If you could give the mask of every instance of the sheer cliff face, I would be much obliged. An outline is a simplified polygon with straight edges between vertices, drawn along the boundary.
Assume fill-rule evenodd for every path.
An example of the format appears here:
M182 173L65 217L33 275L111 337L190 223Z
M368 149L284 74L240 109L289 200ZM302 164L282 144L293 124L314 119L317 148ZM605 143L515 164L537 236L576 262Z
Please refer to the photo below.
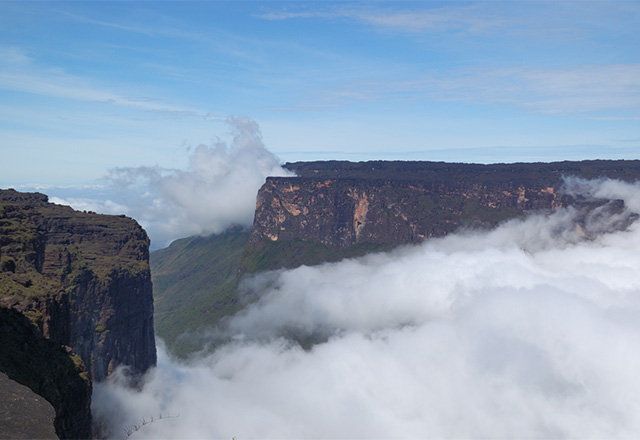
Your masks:
M569 197L560 195L564 176L576 176L588 178L607 177L631 180L637 178L640 168L639 161L599 161L489 165L422 162L370 162L354 163L333 161L286 164L286 167L297 173L298 177L269 178L259 191L250 246L254 249L294 240L319 243L332 248L346 249L358 244L380 244L395 245L420 241L427 238L442 236L462 227L491 227L504 220L531 211L550 212L563 205L574 203Z
M90 381L102 381L119 365L129 365L135 373L142 373L157 362L153 326L153 300L148 257L149 240L144 230L133 220L128 218L77 212L70 208L49 203L44 195L19 193L12 190L0 191L0 308L19 313L36 329L36 333L59 347L66 346L69 356L75 356L86 369L90 397Z
M270 178L261 189L258 197L253 234L251 240L252 245L259 245L263 240L272 241L296 239L319 242L332 247L344 248L360 243L398 244L416 242L426 238L442 236L462 226L491 225L522 212L535 209L554 210L563 202L553 186L531 188L515 185L503 185L490 189L483 185L471 183L448 187L444 185L417 181L376 181L348 179Z
M93 381L103 380L118 365L130 365L135 372L142 372L156 363L156 357L153 327L153 302L148 259L149 241L145 232L133 219L77 212L68 207L47 203L47 197L39 194L21 194L10 190L0 192L0 227L2 234L0 245L0 279L2 306L19 310L33 321L47 338L71 347L83 360Z

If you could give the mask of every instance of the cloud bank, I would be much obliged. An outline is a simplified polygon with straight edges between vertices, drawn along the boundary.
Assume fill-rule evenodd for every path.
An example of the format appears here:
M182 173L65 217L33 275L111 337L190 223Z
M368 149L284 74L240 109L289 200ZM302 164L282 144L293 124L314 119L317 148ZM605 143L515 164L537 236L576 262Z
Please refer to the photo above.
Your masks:
M160 345L159 365L146 376L141 391L127 388L124 374L94 388L94 415L106 420L114 436L143 419L162 414L177 417L148 424L135 433L135 438L562 438L634 438L640 430L640 349L640 227L636 220L640 211L640 186L611 181L590 182L569 180L566 191L587 199L618 199L588 213L575 209L563 209L550 216L536 216L509 222L490 232L459 234L382 254L336 263L259 275L245 282L244 293L259 299L226 325L234 338L209 355L184 363L171 359ZM294 335L317 341L306 351L290 338Z
M214 146L200 145L193 150L186 170L144 166L113 169L105 179L107 184L114 192L111 199L104 201L81 199L54 199L56 203L69 204L75 208L113 214L124 213L134 218L147 230L155 247L168 245L173 239L195 235L205 235L221 232L233 225L250 227L252 223L257 193L267 176L284 176L292 174L280 167L278 159L264 147L258 123L247 117L231 117L227 120L233 130L233 138L230 145L220 139Z

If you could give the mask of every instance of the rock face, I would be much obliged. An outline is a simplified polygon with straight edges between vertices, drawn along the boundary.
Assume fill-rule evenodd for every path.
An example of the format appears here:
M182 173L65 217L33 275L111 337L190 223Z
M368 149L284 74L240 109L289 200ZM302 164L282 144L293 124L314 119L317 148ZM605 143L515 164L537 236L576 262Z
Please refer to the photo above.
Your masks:
M9 379L5 374L0 372L0 393L3 397L4 405L0 405L0 438L21 439L57 439L53 425L55 411L51 404L28 388Z
M27 319L42 337L60 347L68 347L67 357L77 354L87 370L87 382L104 380L117 365L129 365L135 373L141 373L157 362L153 326L153 300L148 258L149 239L144 231L133 219L77 212L68 207L48 203L47 197L41 194L25 194L3 189L0 193L0 305L2 309L15 311ZM76 436L65 432L62 436ZM11 378L11 372L5 371Z
M0 345L2 349L0 356L0 369L11 379L30 388L33 392L45 398L55 409L55 417L52 424L59 438L89 438L92 432L91 403L91 384L81 359L67 347L45 338L26 316L14 309L0 308ZM12 402L2 397L0 412L9 415ZM14 416L19 417L29 412L26 408ZM36 412L40 406L30 406L30 412ZM31 414L35 418L41 415Z
M521 212L537 209L554 210L563 203L554 186L529 188L510 184L498 186L489 190L484 184L460 184L450 187L440 183L398 180L375 182L353 179L322 179L269 178L260 191L251 243L258 244L264 239L272 241L297 239L314 240L331 247L346 248L362 242L399 244L419 241L426 238L442 236L466 224L492 224Z
M269 248L283 249L286 243L301 248L300 242L313 243L329 248L346 250L358 245L395 245L417 242L432 237L440 237L463 227L491 227L502 221L532 211L552 211L563 205L575 203L570 197L562 195L563 175L588 178L605 177L634 180L640 177L640 161L587 161L531 164L507 164L489 165L422 162L311 162L287 164L286 167L296 172L297 177L270 177L259 191L253 229L249 244L254 253L268 253Z

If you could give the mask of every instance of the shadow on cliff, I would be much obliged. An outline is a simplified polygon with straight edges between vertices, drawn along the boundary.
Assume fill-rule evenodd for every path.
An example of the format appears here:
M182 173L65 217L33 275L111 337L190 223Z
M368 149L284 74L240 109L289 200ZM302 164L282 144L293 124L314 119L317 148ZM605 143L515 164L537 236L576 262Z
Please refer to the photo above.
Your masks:
M90 438L92 421L90 408L91 396L91 383L81 359L67 347L45 338L37 328L22 314L12 309L0 308L0 369L11 379L28 387L51 403L56 412L54 423L56 434L61 438Z

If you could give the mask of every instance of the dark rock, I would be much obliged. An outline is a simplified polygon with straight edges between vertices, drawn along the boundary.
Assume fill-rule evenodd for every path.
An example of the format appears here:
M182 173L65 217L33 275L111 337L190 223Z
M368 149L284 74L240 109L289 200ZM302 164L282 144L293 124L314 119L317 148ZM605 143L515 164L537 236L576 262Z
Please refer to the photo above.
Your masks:
M4 372L9 378L27 387L48 401L55 410L55 418L52 423L59 438L90 438L92 426L90 405L91 401L91 384L81 359L76 355L71 356L57 343L44 337L37 327L23 314L13 309L0 308L0 348L0 371ZM37 405L32 408L33 417L41 407ZM9 411L6 407L3 411Z
M588 178L608 177L631 181L640 177L640 161L597 161L491 165L424 162L350 162L330 161L293 163L284 165L296 173L298 177L269 177L259 191L253 227L244 264L245 269L252 271L311 264L347 256L356 248L369 249L383 249L407 243L415 243L433 237L440 237L462 228L491 228L503 221L534 211L551 212L562 206L580 203L562 194L563 176L574 176ZM281 258L288 251L290 256Z
M70 208L49 203L45 195L20 193L12 190L0 190L0 306L5 320L7 311L15 312L34 328L15 324L10 331L0 331L1 335L27 336L26 340L13 348L35 354L34 338L50 342L68 363L61 362L56 368L71 368L67 373L61 373L60 386L72 390L67 385L80 376L85 385L76 389L78 403L83 401L87 389L87 406L74 407L73 399L66 399L66 391L46 386L53 374L40 372L41 365L21 356L14 356L3 347L3 354L8 358L24 359L24 365L10 361L0 365L0 369L12 377L20 370L25 378L18 380L47 398L57 408L56 429L61 437L77 438L90 437L90 406L91 381L102 381L119 365L128 365L132 374L141 374L157 362L153 326L153 302L149 264L149 240L144 230L132 219L122 216L110 216L78 212ZM29 382L30 377L42 377L38 382ZM66 422L69 417L84 421ZM3 324L0 329L9 327Z
M51 404L30 389L8 378L5 374L0 372L0 408L0 439L57 439L54 426L55 411Z

